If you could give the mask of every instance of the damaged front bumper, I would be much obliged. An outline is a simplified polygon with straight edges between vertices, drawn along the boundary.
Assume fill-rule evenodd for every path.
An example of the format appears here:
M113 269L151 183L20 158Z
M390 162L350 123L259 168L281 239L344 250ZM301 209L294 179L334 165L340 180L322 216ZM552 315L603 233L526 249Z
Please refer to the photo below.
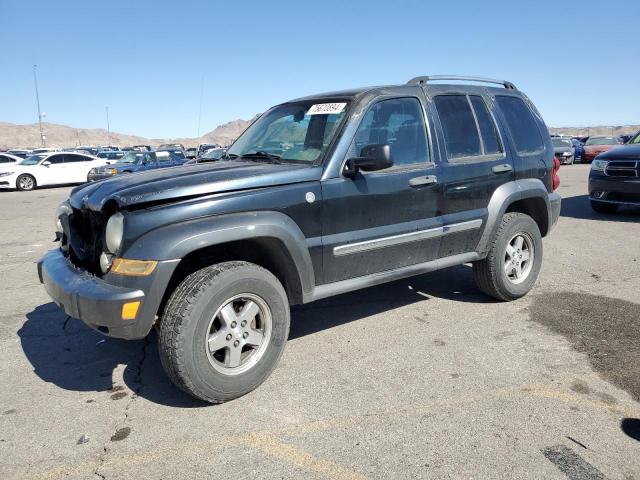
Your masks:
M149 332L155 321L164 293L179 260L160 261L152 274L144 277L132 277L113 274L107 274L104 278L99 278L73 265L60 249L54 249L46 253L37 263L40 281L53 301L64 310L67 315L81 320L90 327L112 337L127 339L135 339L144 338ZM125 305L140 301L135 318L123 320Z

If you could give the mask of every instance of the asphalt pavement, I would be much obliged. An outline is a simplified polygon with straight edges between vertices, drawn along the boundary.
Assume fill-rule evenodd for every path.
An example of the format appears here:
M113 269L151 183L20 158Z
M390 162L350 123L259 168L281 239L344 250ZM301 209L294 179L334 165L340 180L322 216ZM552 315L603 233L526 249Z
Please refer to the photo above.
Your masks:
M267 382L249 395L216 407L196 402L173 386L162 372L154 337L130 342L106 338L64 315L49 299L38 281L35 262L52 244L55 206L69 195L69 187L22 192L0 192L0 386L0 478L103 478L112 479L245 478L348 479L455 478L640 479L640 210L606 216L591 212L586 194L587 165L574 165L561 168L563 207L558 226L544 242L544 261L538 284L527 297L511 303L496 302L480 293L474 285L470 265L462 266L335 297L293 309L291 335L281 363Z

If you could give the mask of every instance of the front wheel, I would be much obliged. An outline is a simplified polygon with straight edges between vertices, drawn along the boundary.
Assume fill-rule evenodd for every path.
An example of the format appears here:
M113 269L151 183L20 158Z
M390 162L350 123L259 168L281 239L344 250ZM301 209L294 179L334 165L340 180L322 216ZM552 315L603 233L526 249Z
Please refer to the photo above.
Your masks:
M512 212L504 215L486 258L473 263L474 276L478 286L484 293L497 299L505 301L514 300L527 294L535 283L541 268L543 249L542 238L536 222L526 214L516 212Z
M276 277L264 268L247 262L233 261L209 266L190 275L178 286L167 303L159 329L159 351L162 364L169 377L179 387L196 398L212 403L221 403L241 396L251 391L265 381L277 364L285 346L289 331L290 315L286 292Z
M36 186L36 181L34 177L28 174L22 174L17 177L16 183L16 188L21 191L29 191L33 190Z

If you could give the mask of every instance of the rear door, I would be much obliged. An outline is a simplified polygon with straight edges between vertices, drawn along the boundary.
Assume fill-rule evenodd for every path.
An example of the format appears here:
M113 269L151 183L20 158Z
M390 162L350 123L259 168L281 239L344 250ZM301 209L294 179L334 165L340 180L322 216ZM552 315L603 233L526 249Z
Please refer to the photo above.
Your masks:
M66 176L64 183L83 183L87 181L88 172L92 166L91 158L78 154L65 154L64 161Z
M422 100L416 97L383 98L372 103L363 117L345 159L358 156L365 145L386 144L390 146L394 166L385 170L357 173L353 179L342 176L322 182L323 200L323 248L324 284L426 262L436 258L439 244L440 224L436 214L438 194L438 184L434 176L435 168L430 152Z
M432 106L437 125L437 129L444 147L438 171L438 180L441 186L438 206L446 233L439 247L439 258L474 251L479 240L488 216L488 203L495 189L504 183L514 179L514 171L511 159L506 153L503 141L497 127L490 97L477 90L470 92L463 91L438 93L432 97Z

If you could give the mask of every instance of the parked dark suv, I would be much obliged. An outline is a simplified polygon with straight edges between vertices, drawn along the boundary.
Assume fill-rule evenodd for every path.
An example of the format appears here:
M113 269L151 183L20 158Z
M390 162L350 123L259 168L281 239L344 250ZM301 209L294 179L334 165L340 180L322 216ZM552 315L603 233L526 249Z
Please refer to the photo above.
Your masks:
M592 161L588 188L591 205L594 211L601 213L614 213L622 205L640 207L640 131L624 145L619 146L600 154Z
M381 283L470 262L480 290L502 301L523 297L533 287L542 263L543 239L558 220L561 198L552 191L557 180L553 146L542 118L527 97L510 82L460 77L417 77L404 85L356 89L306 97L273 107L252 124L217 162L120 176L74 189L56 213L60 246L46 254L37 264L40 278L50 296L66 313L107 335L127 339L144 338L155 323L159 331L159 353L166 372L179 387L198 398L215 403L239 397L261 384L278 363L289 333L289 305L300 304ZM445 80L473 80L474 85L433 83Z

